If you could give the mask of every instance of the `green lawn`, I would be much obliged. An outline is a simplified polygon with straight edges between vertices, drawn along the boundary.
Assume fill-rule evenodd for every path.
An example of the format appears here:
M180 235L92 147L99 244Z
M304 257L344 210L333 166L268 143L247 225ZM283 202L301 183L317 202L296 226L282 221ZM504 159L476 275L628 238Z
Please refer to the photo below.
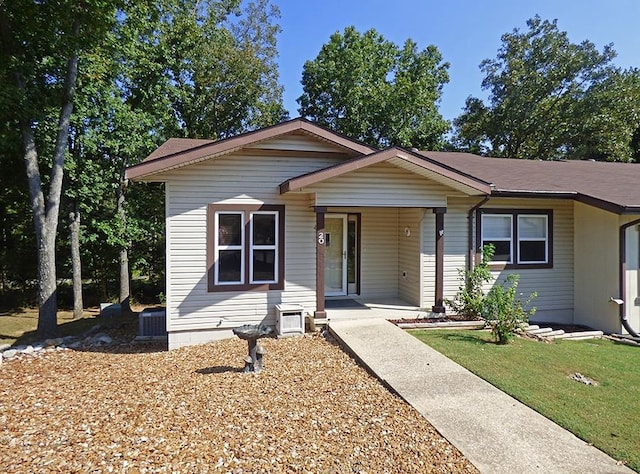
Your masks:
M38 320L38 308L21 308L15 310L4 312L0 312L0 344L28 344L39 340L36 332ZM98 309L90 311L86 309L83 318L75 320L71 311L59 310L57 315L59 335L61 336L81 334L99 322L95 319L98 314Z
M560 341L549 344L519 338L507 346L492 343L490 333L482 331L440 330L417 330L410 332L417 338L575 434L635 470L640 472L640 347L631 347L606 340ZM599 386L589 386L572 380L569 376L578 372L598 382Z

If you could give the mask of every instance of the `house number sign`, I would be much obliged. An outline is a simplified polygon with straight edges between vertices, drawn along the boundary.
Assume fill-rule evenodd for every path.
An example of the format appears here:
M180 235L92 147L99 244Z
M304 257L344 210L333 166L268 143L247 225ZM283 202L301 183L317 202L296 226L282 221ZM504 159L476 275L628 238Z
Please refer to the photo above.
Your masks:
M323 231L319 231L317 234L317 241L319 245L324 245L325 243L325 235Z

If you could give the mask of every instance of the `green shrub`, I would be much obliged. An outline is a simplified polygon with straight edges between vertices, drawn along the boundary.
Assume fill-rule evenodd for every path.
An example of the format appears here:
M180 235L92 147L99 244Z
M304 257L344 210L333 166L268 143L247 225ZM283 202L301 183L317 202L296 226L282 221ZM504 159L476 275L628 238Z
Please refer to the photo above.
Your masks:
M482 302L482 314L487 323L491 328L493 336L498 343L505 344L509 342L518 332L522 331L524 326L528 323L530 316L534 315L537 308L525 309L538 294L534 292L523 302L518 298L517 291L519 276L518 274L510 274L503 284L495 284L484 298Z
M489 267L489 262L494 254L495 250L494 245L490 244L482 247L482 261L475 266L471 271L461 269L457 270L461 281L458 291L453 299L446 299L445 303L450 306L456 314L472 319L482 319L483 303L485 297L483 289L484 284L492 281L492 277Z

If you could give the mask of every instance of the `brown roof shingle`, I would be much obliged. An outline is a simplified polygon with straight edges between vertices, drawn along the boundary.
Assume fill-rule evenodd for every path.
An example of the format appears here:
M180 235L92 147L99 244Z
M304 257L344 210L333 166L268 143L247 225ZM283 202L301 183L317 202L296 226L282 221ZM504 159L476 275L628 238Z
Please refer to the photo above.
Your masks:
M550 161L528 160L483 157L467 153L443 152L418 152L423 156L488 182L492 184L492 195L540 195L572 197L576 199L617 213L640 212L640 164L569 160L565 161Z

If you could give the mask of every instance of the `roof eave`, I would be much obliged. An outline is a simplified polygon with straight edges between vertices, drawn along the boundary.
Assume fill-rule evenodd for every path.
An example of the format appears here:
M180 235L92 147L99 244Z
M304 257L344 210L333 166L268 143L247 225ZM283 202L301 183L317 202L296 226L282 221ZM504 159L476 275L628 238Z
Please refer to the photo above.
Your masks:
M137 179L142 180L146 177L196 163L218 155L230 153L247 146L279 136L298 131L303 131L312 135L359 154L370 154L379 150L322 127L302 118L297 118L292 120L261 129L191 148L164 156L129 167L126 171L126 177L133 180Z
M438 163L407 151L400 148L394 147L375 153L354 158L345 162L292 178L280 184L279 188L281 194L301 189L329 179L334 178L359 169L395 158L399 158L426 169L447 179L455 181L461 185L472 189L482 194L489 195L491 191L491 185L476 178L471 177L452 168L444 166Z
M618 215L627 214L640 214L640 205L624 205L572 191L551 191L519 190L494 189L490 196L495 197L519 197L545 199L571 199Z

